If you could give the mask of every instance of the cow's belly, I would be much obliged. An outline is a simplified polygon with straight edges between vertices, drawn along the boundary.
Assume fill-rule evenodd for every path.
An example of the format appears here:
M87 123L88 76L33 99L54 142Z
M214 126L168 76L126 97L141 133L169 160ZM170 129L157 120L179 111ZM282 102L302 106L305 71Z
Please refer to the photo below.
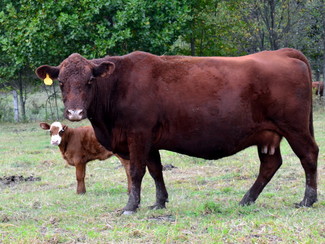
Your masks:
M209 159L216 159L232 155L250 146L254 145L265 146L274 148L277 147L281 137L277 128L277 126L270 121L266 121L257 123L248 118L244 119L236 118L227 122L206 123L193 126L193 124L187 125L192 127L171 129L162 136L161 144L158 145L159 149L169 150L191 156Z
M245 148L254 144L254 142L251 138L253 133L247 130L243 131L239 131L236 137L236 131L232 131L229 134L227 130L210 130L207 132L203 133L195 135L196 134L188 135L176 135L172 138L162 145L160 145L160 149L170 150L173 151L191 156L204 158L209 159L216 159L231 155L232 155Z

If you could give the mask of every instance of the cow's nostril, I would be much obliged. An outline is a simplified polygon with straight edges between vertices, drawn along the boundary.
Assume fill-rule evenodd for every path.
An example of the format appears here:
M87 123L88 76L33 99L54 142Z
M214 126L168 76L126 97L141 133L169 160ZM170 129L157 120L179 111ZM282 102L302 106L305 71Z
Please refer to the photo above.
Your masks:
M67 111L67 115L69 120L81 120L84 114L83 109L68 109Z

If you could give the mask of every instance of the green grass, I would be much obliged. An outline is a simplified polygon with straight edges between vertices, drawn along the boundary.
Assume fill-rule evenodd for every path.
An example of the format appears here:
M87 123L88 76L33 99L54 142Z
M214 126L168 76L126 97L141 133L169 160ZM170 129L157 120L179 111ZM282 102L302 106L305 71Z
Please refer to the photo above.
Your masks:
M325 112L319 108L314 114L315 136L320 147L319 164L319 201L311 208L294 208L294 204L303 198L305 181L304 172L298 159L291 150L286 141L282 142L283 165L262 193L256 203L251 206L241 207L237 204L255 180L259 169L256 147L249 148L231 157L207 161L165 151L161 151L163 164L172 164L178 168L163 172L169 194L169 202L166 209L153 211L145 208L155 202L155 184L147 172L143 181L141 207L136 214L129 216L120 215L120 210L128 202L126 174L115 157L105 161L95 161L88 164L86 181L87 193L81 196L76 194L75 168L66 166L59 152L58 148L50 145L48 134L39 128L38 123L18 124L0 124L0 177L15 175L42 177L40 181L30 182L22 182L8 186L0 183L0 243L325 243L325 206L324 195L325 187L324 180L325 164ZM65 122L69 125L75 127L82 124Z

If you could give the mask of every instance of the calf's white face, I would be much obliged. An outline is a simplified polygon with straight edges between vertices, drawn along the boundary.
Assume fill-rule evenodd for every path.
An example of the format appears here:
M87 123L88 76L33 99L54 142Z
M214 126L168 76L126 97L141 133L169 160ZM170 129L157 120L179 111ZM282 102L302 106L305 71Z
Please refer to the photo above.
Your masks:
M62 135L64 131L64 126L59 122L54 122L50 125L46 123L40 123L40 126L42 129L50 131L51 141L50 143L57 146L60 145L60 144L62 140Z

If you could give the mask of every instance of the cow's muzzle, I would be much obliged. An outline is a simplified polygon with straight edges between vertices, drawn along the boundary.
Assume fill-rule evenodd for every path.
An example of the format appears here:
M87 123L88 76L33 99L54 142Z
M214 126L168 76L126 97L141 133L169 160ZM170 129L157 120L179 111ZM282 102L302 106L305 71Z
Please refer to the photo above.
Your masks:
M67 119L69 119L71 121L79 121L85 118L84 115L84 110L82 109L68 109L67 112Z

